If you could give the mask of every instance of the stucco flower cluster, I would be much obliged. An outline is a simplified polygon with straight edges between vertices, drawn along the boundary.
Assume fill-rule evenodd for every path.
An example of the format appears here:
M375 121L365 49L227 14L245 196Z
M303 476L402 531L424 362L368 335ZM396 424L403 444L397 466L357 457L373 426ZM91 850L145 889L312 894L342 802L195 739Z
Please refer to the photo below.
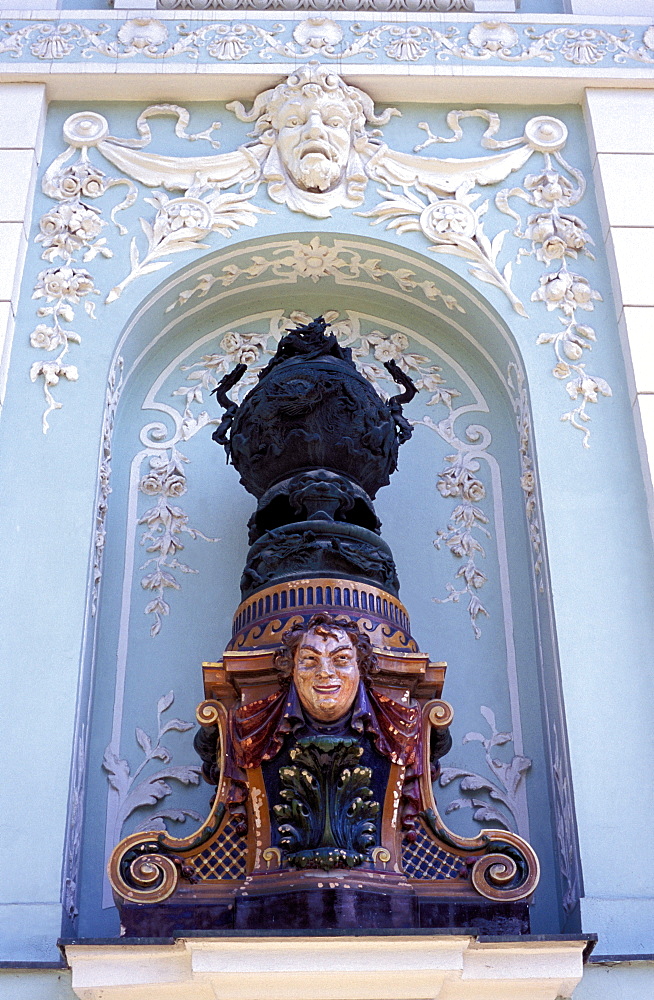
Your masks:
M40 232L35 239L44 246L42 257L51 262L59 257L68 262L80 251L87 247L99 236L106 223L101 217L99 210L85 205L78 201L64 202L43 215L39 221ZM108 256L111 252L104 248L104 254Z
M446 585L449 597L442 599L435 599L437 603L458 602L462 596L467 596L469 616L476 639L480 637L481 631L477 622L480 615L488 616L488 612L476 595L488 579L477 564L476 559L486 554L474 531L480 531L489 536L487 528L488 518L478 504L485 496L485 489L482 482L473 474L480 463L463 452L447 457L446 461L451 463L439 476L437 487L443 497L457 497L460 501L453 510L446 529L437 532L434 544L437 549L444 543L454 556L463 561L455 575L462 585L460 590L452 583Z
M557 260L561 260L566 256L576 258L579 252L585 252L590 256L587 246L593 245L593 241L587 231L586 225L576 216L550 213L530 215L525 235L532 243L536 249L536 258L541 261L547 263Z
M175 199L162 205L161 210L169 230L168 235L183 230L191 230L182 234L184 238L193 238L207 231L211 224L211 213L206 205L193 199Z
M63 169L57 176L54 183L55 187L53 194L63 199L70 199L82 197L89 198L99 198L105 193L107 185L107 178L103 171L87 161L81 161Z
M227 356L224 360L233 361L238 364L244 364L249 367L257 363L260 356L261 338L257 335L242 335L232 332L228 332L223 338L220 345Z
M267 335L256 333L251 334L229 331L223 335L220 344L221 352L204 355L197 366L184 366L182 370L193 372L187 376L187 381L200 382L199 387L212 391L218 383L218 377L229 371L238 364L244 364L250 367L257 365L261 356L261 351L266 349ZM197 394L193 397L195 402L203 402L202 396ZM178 394L182 393L177 389Z
M477 227L477 219L473 209L454 200L443 199L431 206L429 221L430 227L433 232L434 237L451 235L470 237L474 234Z
M293 246L291 256L281 259L280 264L291 267L302 277L309 277L313 282L317 282L322 277L338 275L339 269L347 266L346 261L339 257L338 247L321 245L320 237L314 237L308 245L298 243Z
M85 269L63 266L42 271L38 276L33 294L34 299L45 299L46 304L39 307L36 314L41 318L51 317L53 324L39 323L30 334L30 346L50 352L61 350L54 362L35 362L30 369L31 381L41 377L47 406L43 416L43 432L48 430L48 416L52 411L61 407L60 403L55 402L50 390L63 377L70 381L78 380L78 370L73 366L63 364L63 359L67 352L69 343L80 343L80 337L75 331L62 325L75 319L73 306L96 290L91 276ZM92 303L86 302L87 312L92 315Z
M500 192L495 200L499 207L519 220L520 216L507 206L508 198L516 195L540 210L527 218L524 232L517 228L514 234L531 241L532 254L548 268L539 278L538 287L532 292L531 301L544 304L548 312L558 312L562 329L539 333L537 344L553 344L556 360L552 373L557 379L568 380L565 391L578 404L560 418L583 432L583 446L589 447L587 403L597 403L599 395L609 396L612 392L605 380L588 374L580 360L585 350L590 350L596 337L593 327L576 319L578 310L592 312L602 297L586 276L569 268L567 259L582 255L594 259L588 247L594 245L585 223L568 210L581 200L585 191L585 179L580 171L566 163L558 149L545 155L545 168L542 172L526 175L522 189Z
M367 337L368 344L372 347L374 356L379 362L383 364L390 361L403 362L403 355L407 350L409 346L409 339L402 333L397 332L391 335L384 335L378 331L375 331Z
M157 498L155 505L144 512L137 523L146 526L140 542L150 556L140 569L149 571L141 580L141 587L155 595L145 608L145 613L155 616L150 635L156 636L161 628L163 617L169 614L170 606L163 596L166 589L180 590L180 585L174 573L175 569L185 574L198 572L177 558L184 545L181 539L184 534L211 542L203 533L189 526L189 517L182 509L169 501L186 493L187 487L183 464L188 459L173 447L169 452L153 456L150 460L150 470L140 479L139 488L144 495Z
M574 184L566 176L555 170L547 170L540 174L530 174L525 177L524 189L531 194L530 202L537 206L550 209L556 206L569 204L574 192Z
M47 304L38 307L38 318L52 317L53 324L39 323L30 333L30 345L35 349L60 352L55 361L44 365L34 364L31 371L32 379L43 377L44 392L48 405L43 418L43 431L48 429L48 414L61 406L53 400L50 387L57 384L52 375L56 368L68 379L77 378L77 368L61 364L70 343L80 344L79 334L63 325L75 320L75 307L84 300L84 309L89 318L95 318L91 295L98 293L90 273L78 265L79 260L86 264L97 256L108 258L114 256L101 232L107 225L100 210L82 200L100 198L111 182L100 169L94 166L82 151L77 162L64 168L58 160L47 170L42 183L44 192L58 203L41 216L35 242L42 246L42 258L52 264L59 258L64 264L40 271L35 284L33 298L44 299ZM54 35L47 40L54 42Z
M567 316L573 316L576 309L581 308L588 311L592 311L594 307L594 301L602 300L600 293L592 289L587 278L566 269L562 269L554 273L542 275L539 280L539 288L531 295L532 301L541 301L545 303L549 311L559 309Z
M179 470L169 470L167 466L161 471L153 471L145 475L140 481L139 488L144 494L152 496L178 497L183 495L187 489L185 475Z
M92 277L86 270L68 267L60 267L42 271L38 276L32 298L38 298L45 297L47 301L57 300L62 303L75 304L79 303L81 298L94 290L94 285ZM74 318L69 314L59 313L67 319Z
M485 496L485 489L481 481L475 477L468 467L460 460L460 456L452 456L447 460L454 462L440 473L437 484L437 489L443 497L458 497L473 503L481 501Z
M30 371L30 377L33 382L37 377L43 376L46 386L53 386L57 384L62 377L70 381L76 381L78 378L78 373L76 367L71 365L62 365L56 362L52 363L44 362L35 362Z

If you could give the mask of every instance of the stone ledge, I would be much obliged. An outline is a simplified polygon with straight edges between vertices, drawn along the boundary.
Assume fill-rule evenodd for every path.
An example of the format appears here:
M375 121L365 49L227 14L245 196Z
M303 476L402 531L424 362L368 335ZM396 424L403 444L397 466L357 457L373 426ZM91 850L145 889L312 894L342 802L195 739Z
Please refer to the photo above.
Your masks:
M588 935L486 939L475 934L453 934L434 932L419 935L400 933L358 936L187 936L172 943L100 942L61 942L73 973L72 986L79 1000L185 1000L190 996L198 1000L273 1000L282 996L287 1000L484 1000L495 995L516 1000L557 1000L570 997L582 977L583 957L589 942Z

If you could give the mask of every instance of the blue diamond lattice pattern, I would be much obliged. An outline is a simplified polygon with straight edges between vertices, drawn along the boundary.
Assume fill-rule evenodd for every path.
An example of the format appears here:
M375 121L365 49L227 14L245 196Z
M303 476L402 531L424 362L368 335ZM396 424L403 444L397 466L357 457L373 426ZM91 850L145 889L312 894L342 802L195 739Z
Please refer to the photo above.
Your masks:
M247 841L245 836L236 832L237 822L232 819L224 826L220 835L213 843L194 858L193 862L196 873L203 880L212 880L243 879L246 874L246 863Z
M417 840L413 843L404 843L402 852L404 871L408 877L418 879L446 879L459 877L461 871L465 871L465 866L458 857L438 847L429 837L424 829L418 825L417 830Z

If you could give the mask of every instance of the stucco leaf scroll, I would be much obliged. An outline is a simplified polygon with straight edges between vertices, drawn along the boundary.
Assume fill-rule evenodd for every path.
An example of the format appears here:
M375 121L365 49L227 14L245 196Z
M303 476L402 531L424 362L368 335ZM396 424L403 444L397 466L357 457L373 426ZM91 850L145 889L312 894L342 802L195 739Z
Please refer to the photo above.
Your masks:
M489 776L456 766L442 767L439 778L440 785L444 787L457 780L462 793L471 793L451 801L445 810L446 815L461 808L473 809L473 817L477 822L499 825L511 830L520 829L521 810L520 799L517 793L533 763L530 759L521 755L514 755L510 761L503 761L497 757L497 748L506 746L513 741L513 733L497 730L495 713L488 706L482 706L480 712L490 730L490 737L471 730L461 738L463 744L477 742L482 745Z
M559 733L555 725L552 732L553 754L552 767L555 795L555 815L557 844L559 855L559 866L564 885L563 906L566 913L571 912L577 904L581 893L581 875L579 867L575 815L572 789L568 768L565 766Z
M299 240L286 241L270 255L253 254L247 266L241 267L235 263L224 266L218 274L208 273L199 276L194 284L180 293L177 299L166 308L167 313L184 305L195 296L202 299L217 284L225 289L238 280L255 280L268 273L292 284L303 278L316 282L327 277L333 277L336 284L357 284L363 279L374 282L381 282L385 279L404 292L419 292L429 301L440 301L449 311L466 312L455 297L444 292L431 280L420 280L412 270L402 267L394 269L386 269L377 257L365 256L335 237L331 245L317 236L306 242Z
M469 273L481 281L494 285L506 295L516 312L523 317L527 316L524 305L511 289L512 262L508 260L500 272L496 262L508 229L498 233L491 242L485 233L482 219L488 208L487 200L475 209L474 204L481 197L461 186L452 197L440 198L434 193L428 191L425 200L413 192L404 194L382 189L378 192L383 200L375 209L361 214L374 220L372 225L385 222L387 229L394 229L399 233L420 231L432 241L429 250L435 253L463 257L474 264Z
M520 483L524 498L525 511L532 554L532 565L539 592L543 592L544 588L542 576L543 560L541 519L537 490L535 465L533 453L531 421L524 374L511 361L507 371L507 382L515 415L519 439L519 450L521 466Z
M172 690L158 699L157 706L157 737L152 737L138 725L135 730L135 739L144 758L132 773L130 763L121 757L111 744L105 750L103 765L109 783L118 795L119 803L116 825L118 837L126 821L136 810L156 805L172 793L172 789L168 782L172 780L185 785L198 785L202 767L195 765L172 765L173 753L162 741L166 735L173 732L184 733L194 729L194 724L176 718L164 719L164 713L168 711L174 702L174 694ZM154 814L150 813L144 825L148 830L165 826L164 819L182 823L187 817L201 822L202 817L193 810L160 808ZM145 770L156 760L164 765L149 773Z

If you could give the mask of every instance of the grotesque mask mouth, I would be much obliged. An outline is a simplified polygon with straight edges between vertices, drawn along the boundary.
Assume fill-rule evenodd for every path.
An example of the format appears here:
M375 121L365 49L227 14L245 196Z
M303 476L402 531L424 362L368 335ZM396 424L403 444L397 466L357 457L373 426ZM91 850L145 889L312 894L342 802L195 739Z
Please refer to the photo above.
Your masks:
M300 159L302 159L308 155L315 154L321 155L328 159L333 160L334 158L334 152L328 144L320 141L313 140L305 143L302 147L300 153Z

